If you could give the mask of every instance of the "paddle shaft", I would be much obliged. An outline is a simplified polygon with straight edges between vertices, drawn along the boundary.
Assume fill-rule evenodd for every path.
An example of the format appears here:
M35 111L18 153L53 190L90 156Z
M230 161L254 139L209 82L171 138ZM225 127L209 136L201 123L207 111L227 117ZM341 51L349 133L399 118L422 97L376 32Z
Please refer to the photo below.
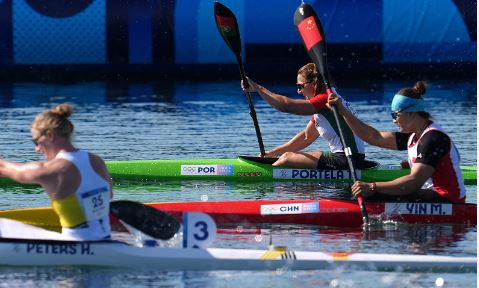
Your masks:
M357 175L352 158L352 154L351 147L347 146L340 122L339 115L336 105L332 105L332 109L336 124L338 128L338 132L340 137L340 139L344 148L344 152L347 158L348 166L352 177L354 182L359 180L358 179ZM328 95L333 93L333 92L329 86L329 82L326 87L328 87L327 90Z
M352 153L350 147L346 145L346 141L340 124L339 113L338 113L336 105L333 105L332 108L333 113L338 129L339 136L343 146L345 154L347 158L348 166L354 182L358 181L357 175L352 157ZM362 196L358 196L357 201L360 208L364 224L367 225L369 224L369 218L364 204L364 200ZM328 94L333 93L328 82L326 85Z
M246 76L244 67L242 62L241 51L241 39L238 24L235 15L229 8L222 4L215 1L214 6L214 11L216 24L221 36L227 45L235 55L239 67L241 79L246 86L249 84ZM250 115L252 118L260 150L261 157L265 157L265 152L261 134L256 114L250 93L245 91L249 107Z
M313 8L309 4L302 3L295 12L294 21L303 42L309 55L317 67L316 67L322 78L328 95L333 93L330 82L329 76L330 76L327 64L327 59L325 34L322 25ZM341 142L343 146L344 152L347 158L348 166L354 181L358 180L352 157L352 152L345 139L342 129L338 111L336 106L332 105L332 111L334 116ZM362 196L358 196L357 200L360 207L364 225L368 225L369 220Z
M265 150L259 125L257 118L255 109L252 100L251 94L247 91L245 91L245 92L249 107L249 113L253 121L254 126L259 146L261 155L261 157L265 157ZM239 68L241 78L243 82L243 85L249 85L245 72L241 57L241 55L236 55L237 60Z

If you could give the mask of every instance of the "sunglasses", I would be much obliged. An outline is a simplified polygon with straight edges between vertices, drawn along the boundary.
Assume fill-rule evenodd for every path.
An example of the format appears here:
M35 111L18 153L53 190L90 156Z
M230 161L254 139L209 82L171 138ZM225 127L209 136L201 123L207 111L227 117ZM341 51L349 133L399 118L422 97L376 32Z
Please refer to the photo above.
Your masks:
M391 112L391 116L393 120L395 120L402 115L399 114L399 112Z
M395 112L391 112L392 119L395 120L402 115L400 114L399 113L416 105L416 103L415 103L413 104L412 104L408 106L407 106L400 110Z
M45 135L45 133L43 132L37 137L32 139L33 144L34 142L35 147L38 146L38 141L41 137Z
M304 89L305 85L310 83L314 81L307 81L309 82L301 83L296 83L297 87L297 89L301 91L302 90Z

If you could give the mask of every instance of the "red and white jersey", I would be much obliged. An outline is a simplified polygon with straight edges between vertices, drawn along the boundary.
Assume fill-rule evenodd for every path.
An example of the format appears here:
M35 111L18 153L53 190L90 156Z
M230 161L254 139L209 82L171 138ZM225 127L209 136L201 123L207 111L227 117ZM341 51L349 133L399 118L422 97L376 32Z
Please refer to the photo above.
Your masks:
M320 137L324 138L328 143L331 153L344 152L344 149L339 134L339 130L332 111L326 106L328 95L326 94L319 94L310 99L310 103L317 109L318 113L313 115L311 120L319 133ZM356 136L345 122L342 116L339 118L347 146L351 148L351 152L363 154L365 153L364 144L360 138ZM351 111L350 104L338 95L344 106Z
M407 145L408 155L408 160L411 168L416 163L421 163L430 165L435 168L431 178L424 183L422 189L432 189L443 197L448 199L453 202L465 202L466 192L460 166L460 159L459 154L455 146L439 124L431 123L422 133L417 141L413 142L415 134L413 132L409 137ZM441 137L446 140L441 142L446 142L449 140L450 145L444 146L444 143L438 143L439 141L429 138L434 134L439 135L436 133L428 133L432 131L436 131L442 133ZM447 147L445 152L445 147Z

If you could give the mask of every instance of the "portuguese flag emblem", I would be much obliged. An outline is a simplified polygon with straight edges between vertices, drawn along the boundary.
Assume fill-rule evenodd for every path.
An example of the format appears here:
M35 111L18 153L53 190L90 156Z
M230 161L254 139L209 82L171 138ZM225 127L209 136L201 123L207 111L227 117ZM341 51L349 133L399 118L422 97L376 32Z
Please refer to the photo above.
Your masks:
M221 33L225 37L232 37L237 35L235 22L233 17L224 17L216 15L216 19Z

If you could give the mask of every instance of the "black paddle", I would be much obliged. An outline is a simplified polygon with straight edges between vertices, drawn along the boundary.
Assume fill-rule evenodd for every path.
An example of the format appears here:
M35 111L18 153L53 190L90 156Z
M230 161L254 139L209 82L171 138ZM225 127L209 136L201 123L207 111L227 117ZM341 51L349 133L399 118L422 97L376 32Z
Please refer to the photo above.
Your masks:
M215 20L219 31L223 39L235 55L239 67L241 79L246 87L249 85L246 77L241 55L241 41L239 29L236 18L231 10L219 2L214 2L214 8ZM263 142L258 122L250 93L246 92L247 99L251 117L252 117L261 154L261 157L264 157L265 153Z
M332 93L329 71L327 65L326 40L322 25L313 8L308 4L302 3L295 12L294 17L294 23L297 28L308 54L315 64L322 78L327 89L328 94ZM333 106L332 109L336 124L337 125L340 137L348 163L349 169L354 181L357 181L358 179L352 158L351 148L347 144L342 129L336 106ZM364 225L368 225L369 221L368 215L364 205L364 201L361 195L357 200L361 210Z
M248 156L239 156L237 157L241 159L261 164L266 164L270 165L277 161L279 159L276 157L266 157Z
M126 223L136 229L156 239L167 240L173 237L178 231L180 227L180 223L173 217L166 213L141 203L127 200L119 200L110 202L110 213L112 214L120 220Z

